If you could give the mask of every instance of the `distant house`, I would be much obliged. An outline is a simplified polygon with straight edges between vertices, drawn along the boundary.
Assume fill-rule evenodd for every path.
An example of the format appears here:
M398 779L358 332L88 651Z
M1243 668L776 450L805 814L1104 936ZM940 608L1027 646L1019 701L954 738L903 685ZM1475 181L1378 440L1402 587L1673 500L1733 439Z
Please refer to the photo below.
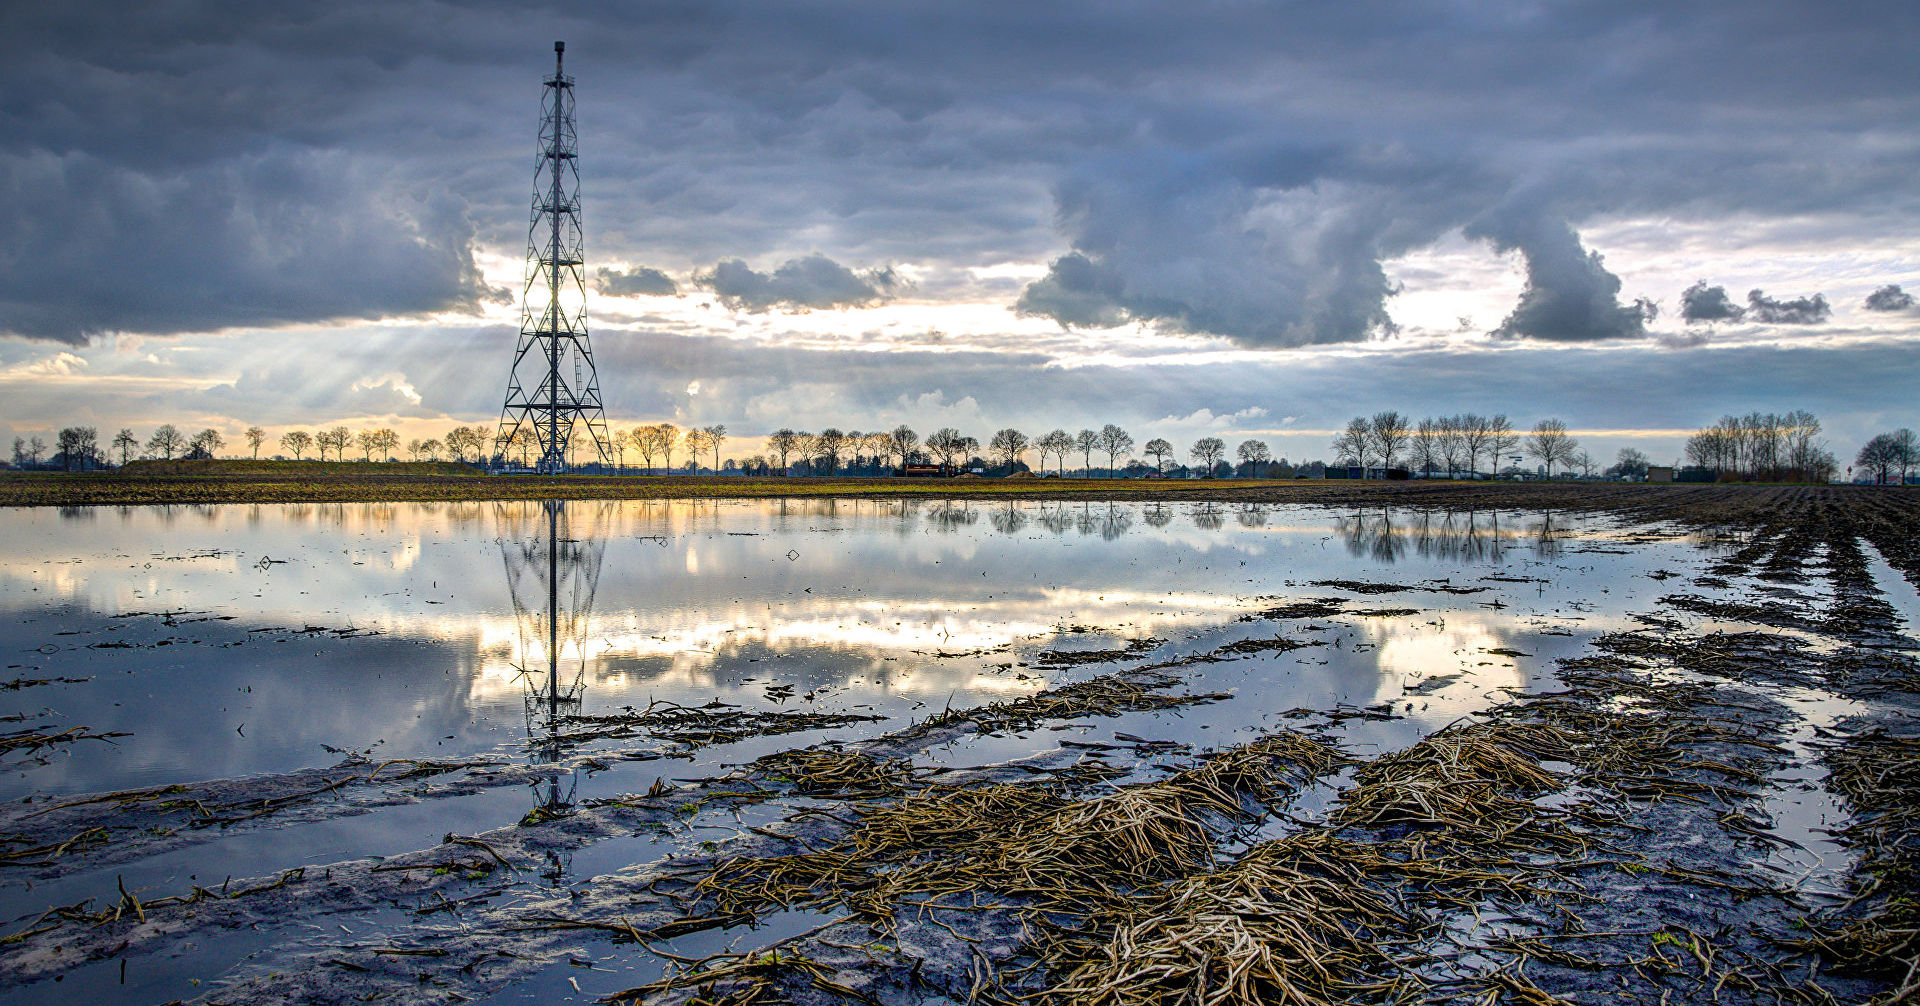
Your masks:
M1671 466L1647 466L1646 482L1672 483L1675 479L1675 468Z

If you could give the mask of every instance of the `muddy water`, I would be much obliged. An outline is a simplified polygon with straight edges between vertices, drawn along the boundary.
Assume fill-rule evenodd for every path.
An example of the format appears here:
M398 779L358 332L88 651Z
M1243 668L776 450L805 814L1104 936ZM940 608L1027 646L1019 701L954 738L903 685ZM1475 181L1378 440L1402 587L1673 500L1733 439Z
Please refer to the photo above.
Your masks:
M546 769L539 780L254 820L85 868L0 873L0 917L12 933L53 905L113 905L123 884L146 900L232 879L433 847L445 833L472 834L513 824L531 810L643 791L657 778L706 776L765 753L827 740L877 736L944 710L1003 700L1122 667L1215 652L1238 641L1283 637L1309 646L1228 656L1180 668L1192 691L1231 693L1226 702L969 739L926 752L925 763L984 765L1076 743L1226 745L1316 712L1358 754L1389 750L1538 683L1597 634L1636 627L1672 577L1695 578L1709 557L1696 541L1555 514L1360 512L1262 506L760 501L349 505L0 511L0 704L6 734L87 733L0 761L0 797L20 809L129 788L283 775L359 759L474 759ZM566 739L566 718L644 709L653 703L858 715L872 719L693 748L647 737ZM138 999L189 997L244 960L272 963L276 937L194 943L129 964ZM684 835L610 840L557 860L536 886L579 882L739 828L736 819L694 816ZM1344 598L1337 615L1271 620L1259 612L1310 598ZM62 991L119 983L119 961L77 968ZM342 918L306 928L382 931L383 920ZM11 994L58 1002L50 980ZM1072 658L1082 651L1125 651L1103 661Z

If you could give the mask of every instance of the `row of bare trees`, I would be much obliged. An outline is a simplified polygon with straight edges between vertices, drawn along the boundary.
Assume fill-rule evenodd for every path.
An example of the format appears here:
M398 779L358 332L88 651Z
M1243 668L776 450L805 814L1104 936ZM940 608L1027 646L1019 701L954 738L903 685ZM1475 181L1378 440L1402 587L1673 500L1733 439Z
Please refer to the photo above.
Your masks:
M1821 423L1813 413L1799 409L1782 414L1751 412L1744 416L1728 415L1688 439L1684 455L1690 466L1714 470L1721 480L1772 481L1829 481L1837 470L1837 461L1821 439Z
M1902 428L1874 436L1861 449L1856 458L1855 464L1871 476L1876 483L1906 482L1910 470L1920 467L1920 440L1912 429Z
M1479 473L1481 458L1487 459L1490 471L1500 472L1502 459L1517 463L1523 457L1534 457L1551 477L1555 467L1592 476L1599 465L1581 448L1562 420L1545 418L1523 435L1504 414L1486 415L1469 413L1423 418L1417 422L1392 409L1367 417L1355 417L1333 441L1332 449L1341 464L1370 468L1404 468L1428 474Z

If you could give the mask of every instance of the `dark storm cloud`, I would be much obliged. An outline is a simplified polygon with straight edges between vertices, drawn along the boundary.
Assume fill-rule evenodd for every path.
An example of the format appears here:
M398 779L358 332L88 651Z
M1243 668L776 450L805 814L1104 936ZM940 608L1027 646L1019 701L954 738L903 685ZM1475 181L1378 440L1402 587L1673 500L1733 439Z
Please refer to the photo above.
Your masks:
M601 269L596 272L596 285L599 290L610 295L621 296L643 295L650 296L672 296L679 292L678 284L666 272L646 266L636 266L624 271Z
M1593 221L1627 215L1806 219L1834 234L1911 233L1920 207L1910 156L1920 109L1909 66L1917 9L1906 1L1821 5L1774 0L1534 5L1125 5L988 0L958 5L672 3L631 6L344 0L241 5L187 2L14 5L0 32L0 329L56 339L121 328L149 332L458 309L485 295L472 278L473 242L517 256L524 238L538 82L562 36L579 83L581 141L591 249L627 260L782 262L817 250L835 260L972 266L1055 260L1020 308L1078 326L1137 319L1262 347L1353 340L1384 327L1391 297L1379 262L1463 227L1526 256L1530 288L1501 331L1563 342L1633 335L1638 316L1579 235ZM777 303L749 281L740 304Z
M871 306L891 298L902 283L890 268L857 272L818 253L787 261L769 273L756 272L740 259L726 259L693 277L696 284L713 291L726 306L758 313L776 307L805 310Z
M1251 180L1289 171L1302 152L1277 152L1257 165L1237 165L1173 151L1160 152L1080 172L1056 191L1060 219L1076 250L1054 260L1046 276L1027 287L1015 307L1022 314L1048 317L1068 327L1101 327L1130 321L1155 322L1168 330L1225 335L1244 345L1273 347L1356 340L1391 326L1384 307L1390 288L1379 262L1385 248L1404 248L1387 233L1397 221L1417 220L1418 213L1396 216L1385 208L1399 202L1394 193L1371 186L1328 186L1307 193L1268 189ZM1414 225L1406 228L1430 240L1439 229Z
M1879 312L1895 312L1911 310L1917 301L1914 296L1906 292L1898 284L1889 284L1873 291L1865 300L1864 305L1867 310Z
M1724 286L1709 286L1705 280L1699 280L1682 292L1682 319L1688 323L1728 321L1739 321L1745 313L1745 309L1731 300Z
M470 258L473 229L463 202L447 194L409 192L377 163L330 152L277 150L161 175L145 174L83 154L0 156L0 331L78 344L99 333L121 330L162 333L470 308L487 293Z
M1756 289L1749 292L1746 316L1752 320L1769 324L1808 325L1823 323L1830 318L1831 308L1824 296L1819 294L1791 299L1778 299L1766 296L1763 291Z
M1135 313L1123 306L1124 290L1120 279L1112 269L1096 263L1083 254L1076 252L1058 257L1051 263L1047 275L1023 289L1014 309L1021 315L1051 318L1063 326L1087 328L1111 327L1126 323Z
M1526 283L1518 303L1494 334L1507 339L1524 337L1553 341L1590 341L1643 336L1655 310L1649 302L1623 306L1618 299L1622 281L1604 268L1601 254L1584 249L1577 234L1568 224L1533 211L1502 211L1488 214L1473 222L1466 231L1468 236L1488 239L1500 252L1519 250L1526 260Z

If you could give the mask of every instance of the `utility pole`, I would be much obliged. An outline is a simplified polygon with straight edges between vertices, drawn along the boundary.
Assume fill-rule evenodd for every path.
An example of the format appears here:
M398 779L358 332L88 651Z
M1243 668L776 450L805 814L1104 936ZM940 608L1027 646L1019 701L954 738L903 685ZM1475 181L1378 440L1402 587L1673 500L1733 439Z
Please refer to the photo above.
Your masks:
M569 448L577 426L592 440L601 463L612 463L612 451L586 323L584 255L572 78L563 72L564 42L555 42L555 73L544 80L543 113L531 215L521 327L493 451L495 466L504 464L508 446L522 426L530 426L541 451L535 468L544 475L568 471ZM571 381L562 366L570 358Z

